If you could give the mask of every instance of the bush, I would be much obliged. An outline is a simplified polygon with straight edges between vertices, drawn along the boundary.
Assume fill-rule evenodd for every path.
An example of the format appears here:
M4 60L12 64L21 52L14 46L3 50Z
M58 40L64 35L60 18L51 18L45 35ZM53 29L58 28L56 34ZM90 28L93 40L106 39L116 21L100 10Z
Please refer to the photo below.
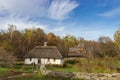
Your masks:
M16 64L9 62L1 62L0 66L4 68L11 68Z
M55 68L63 68L63 65L52 65L48 64L47 66L46 64L46 68L50 69Z
M79 62L77 59L71 59L73 60L68 60L64 63L67 64L72 64L73 65Z
M33 66L22 66L21 69L27 71L32 71L33 70Z
M96 58L98 59L90 59L89 61L87 60L83 60L85 61L80 60L79 63L76 64L76 67L80 70L78 71L87 72L96 72L94 73L98 72L103 73L107 73L116 72L118 62L117 64L116 61L117 60L109 59L100 59Z
M14 65L14 68L17 69L21 69L21 66L19 65Z

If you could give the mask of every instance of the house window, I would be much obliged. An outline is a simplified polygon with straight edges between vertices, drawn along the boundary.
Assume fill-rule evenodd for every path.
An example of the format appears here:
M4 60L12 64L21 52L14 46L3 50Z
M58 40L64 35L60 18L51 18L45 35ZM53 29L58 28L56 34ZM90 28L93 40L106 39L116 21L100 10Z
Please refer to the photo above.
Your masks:
M54 63L56 59L54 57Z
M39 57L38 62L39 63L41 63L41 59Z

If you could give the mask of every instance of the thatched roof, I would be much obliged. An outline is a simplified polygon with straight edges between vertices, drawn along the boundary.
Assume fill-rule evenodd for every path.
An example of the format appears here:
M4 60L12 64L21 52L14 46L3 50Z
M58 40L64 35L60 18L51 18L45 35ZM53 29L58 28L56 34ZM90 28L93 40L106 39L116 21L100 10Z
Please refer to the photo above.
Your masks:
M82 48L76 47L70 47L69 50L68 57L85 57L86 55L85 56L85 52Z
M34 48L28 52L25 56L25 58L63 58L63 57L59 51L58 51L57 47L53 46L45 46L47 47L42 46L38 46Z

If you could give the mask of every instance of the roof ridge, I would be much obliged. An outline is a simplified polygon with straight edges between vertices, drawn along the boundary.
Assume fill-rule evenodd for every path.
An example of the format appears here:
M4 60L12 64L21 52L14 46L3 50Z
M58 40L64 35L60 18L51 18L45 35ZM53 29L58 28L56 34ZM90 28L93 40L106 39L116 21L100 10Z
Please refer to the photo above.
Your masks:
M34 48L58 48L55 46L37 46Z

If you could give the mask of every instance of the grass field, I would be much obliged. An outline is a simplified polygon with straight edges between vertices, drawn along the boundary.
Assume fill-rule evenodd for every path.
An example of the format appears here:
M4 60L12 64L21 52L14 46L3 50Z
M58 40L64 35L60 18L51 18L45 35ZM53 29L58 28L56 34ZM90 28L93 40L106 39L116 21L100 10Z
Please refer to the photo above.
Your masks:
M8 79L8 80L70 80L70 78L64 78L64 77L52 77L52 76L44 76L40 72L34 73L33 72L28 72L27 75L22 75L16 78L10 78L10 79ZM22 70L16 70L16 69L0 68L0 72L1 74L0 74L0 79L3 79L10 76L15 76L16 75L16 73L21 73L22 72ZM83 79L74 79L74 80L83 80ZM11 71L11 70L13 70ZM25 71L24 72L25 72ZM7 79L6 80L7 80Z
M54 66L48 65L46 66L48 70L49 69L54 71L69 72L87 72L102 73L109 73L120 72L119 70L120 68L120 62L119 60L105 59L93 59L87 60L89 59L66 59L65 61L65 65L63 67L59 66ZM69 80L71 79L63 78L64 77L57 78L59 77L43 76L40 72L40 71L36 73L33 73L33 70L35 70L33 66L34 65L24 65L23 61L21 62L18 61L14 66L10 68L0 67L0 78L4 78L6 77L18 75L23 73L27 73L29 75L25 76L21 76L17 78L14 78L14 80ZM39 70L39 68L36 68L36 70ZM78 80L77 78L76 80Z
M50 66L49 64L47 68L51 70L65 72L86 72L101 73L109 73L120 72L118 69L120 69L120 61L119 60L109 59L88 59L90 60L86 59L70 59L65 61L65 66L64 67L54 66Z
M15 64L12 68L8 68L0 67L0 80L6 78L10 76L13 76L20 75L22 76L20 76L16 78L12 78L8 80L71 80L69 78L59 77L44 76L41 74L38 68L36 69L32 69L34 68L33 65L25 65L21 62L17 62L16 65ZM33 72L33 70L38 70L38 72L36 73ZM22 75L20 74L25 73L28 75ZM79 80L77 79L76 79L74 80Z

